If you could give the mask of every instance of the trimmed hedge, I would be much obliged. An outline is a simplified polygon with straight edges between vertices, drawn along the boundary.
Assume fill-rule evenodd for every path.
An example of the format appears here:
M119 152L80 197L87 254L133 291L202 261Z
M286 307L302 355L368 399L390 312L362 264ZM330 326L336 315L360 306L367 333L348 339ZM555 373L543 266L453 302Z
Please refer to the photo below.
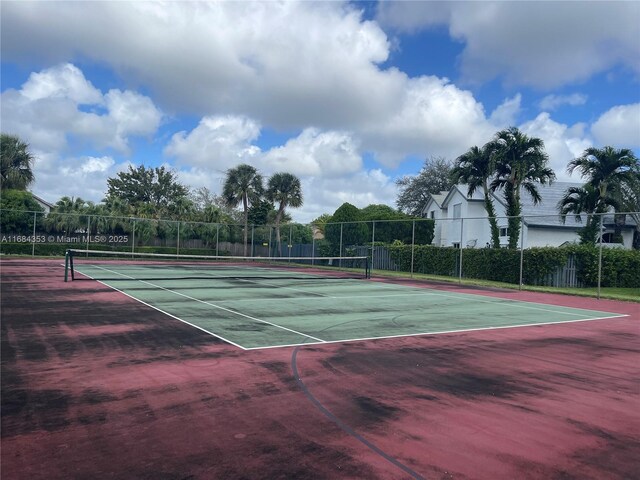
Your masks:
M559 247L542 247L526 249L523 253L523 283L530 285L543 285L546 277L566 265L570 256L575 258L577 279L586 286L597 286L599 249L592 246L577 246ZM462 253L462 272L464 278L473 278L518 284L520 280L520 253L517 249L464 249ZM640 288L640 250L602 249L602 274L601 285L607 287ZM414 247L414 272L418 273L458 277L459 273L460 250L452 247L418 246ZM401 271L411 272L411 245L392 245L387 247L393 260Z

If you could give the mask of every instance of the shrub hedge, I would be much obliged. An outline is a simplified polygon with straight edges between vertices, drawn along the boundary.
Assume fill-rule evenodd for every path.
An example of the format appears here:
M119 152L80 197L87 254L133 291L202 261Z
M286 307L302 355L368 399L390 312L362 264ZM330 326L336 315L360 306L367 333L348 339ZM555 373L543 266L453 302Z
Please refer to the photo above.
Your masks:
M597 286L599 249L592 246L575 246L564 247L541 247L525 249L523 255L523 283L530 285L543 285L546 277L565 265L571 255L575 258L577 278L584 286ZM473 278L518 284L520 279L520 254L519 250L485 248L487 249L464 249L462 257L462 273L465 278ZM602 274L601 285L607 287L640 288L640 250L602 249ZM459 273L460 250L452 247L414 246L414 272L419 273L457 277ZM411 271L411 245L390 245L388 248L392 258L401 271Z

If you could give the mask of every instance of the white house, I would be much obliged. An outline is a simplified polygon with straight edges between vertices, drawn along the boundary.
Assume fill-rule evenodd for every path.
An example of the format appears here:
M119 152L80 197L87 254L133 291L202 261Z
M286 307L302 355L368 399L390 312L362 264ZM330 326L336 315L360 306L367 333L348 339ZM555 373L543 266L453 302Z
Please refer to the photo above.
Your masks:
M443 199L442 194L430 195L423 211L423 216L436 220L433 244L439 246L447 246L471 248L485 247L492 241L488 217L484 207L484 196L481 190L476 190L471 198L467 196L467 185L454 185ZM556 206L570 186L581 186L577 183L557 182L550 185L537 185L542 199L536 206L527 192L523 190L521 198L523 220L519 243L523 243L524 247L556 246L579 242L578 231L584 227L585 215L582 223L575 220L574 215L568 215L563 223ZM505 247L508 242L508 223L506 215L506 204L500 192L491 193L500 232L500 244ZM632 219L627 217L626 225L622 228L623 248L631 249L635 227ZM613 215L605 215L604 222L603 243L609 243L614 232Z
M43 209L45 214L49 214L50 213L52 208L54 208L54 205L46 201L32 193L31 193L33 198Z

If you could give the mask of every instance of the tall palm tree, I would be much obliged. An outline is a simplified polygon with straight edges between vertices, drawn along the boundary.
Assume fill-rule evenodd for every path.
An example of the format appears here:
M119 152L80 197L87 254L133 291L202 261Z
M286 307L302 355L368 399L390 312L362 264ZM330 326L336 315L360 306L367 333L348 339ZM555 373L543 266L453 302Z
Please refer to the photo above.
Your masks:
M291 173L276 173L269 178L266 195L266 198L273 203L278 203L278 207L275 218L276 236L276 242L278 246L278 254L282 257L282 248L280 234L280 223L287 207L298 208L303 205L303 199L300 179Z
M626 206L633 205L640 192L640 164L638 159L630 149L616 149L610 146L600 148L590 147L585 150L581 156L574 159L567 165L567 170L571 175L576 169L591 187L597 190L599 198L603 202L608 199L614 201L614 211L624 211ZM620 236L621 230L626 222L626 215L615 215L616 225L616 236Z
M259 200L263 192L263 182L262 177L254 167L246 164L242 164L234 168L228 169L223 189L223 196L229 206L234 207L241 203L243 204L244 226L244 256L247 256L248 216L248 208L251 203Z
M489 186L489 179L495 174L495 162L490 143L481 148L476 146L472 147L465 153L457 158L451 175L453 181L457 183L461 182L467 184L468 188L467 197L472 197L474 193L478 188L482 188L484 196L484 206L487 213L490 226L492 242L493 248L500 248L499 229L494 206L491 196Z
M503 189L504 195L507 205L509 240L509 248L516 249L520 233L521 197L521 190L525 190L532 197L534 205L542 200L536 184L551 184L555 178L555 174L552 169L548 167L548 156L544 149L544 143L541 139L527 136L514 126L497 133L489 148L494 152L496 166L496 176L490 186L491 190Z
M600 222L599 221L599 215L607 211L609 207L617 205L614 199L609 197L601 198L598 190L588 183L581 187L569 187L564 194L557 206L564 224L567 214L573 214L577 221L581 221L581 214L586 214L587 220L585 225L579 233L580 239L582 244L594 244L597 240Z
M27 187L34 182L35 178L32 170L32 166L34 162L34 156L29 150L29 145L21 140L16 135L0 134L0 189L7 189L26 190Z

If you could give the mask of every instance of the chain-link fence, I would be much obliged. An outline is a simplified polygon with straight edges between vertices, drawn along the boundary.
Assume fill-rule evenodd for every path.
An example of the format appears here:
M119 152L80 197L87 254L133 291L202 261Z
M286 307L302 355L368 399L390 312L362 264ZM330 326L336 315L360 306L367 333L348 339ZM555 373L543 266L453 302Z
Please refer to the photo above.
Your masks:
M373 274L392 273L411 277L420 274L458 279L470 278L503 282L519 285L541 285L561 287L610 286L640 288L639 212L583 216L578 220L573 216L550 216L496 217L492 223L487 217L465 218L441 218L330 223L320 226L289 223L278 226L239 225L94 215L0 210L0 253L40 256L63 255L66 249L109 250L148 253L284 257L370 256Z

